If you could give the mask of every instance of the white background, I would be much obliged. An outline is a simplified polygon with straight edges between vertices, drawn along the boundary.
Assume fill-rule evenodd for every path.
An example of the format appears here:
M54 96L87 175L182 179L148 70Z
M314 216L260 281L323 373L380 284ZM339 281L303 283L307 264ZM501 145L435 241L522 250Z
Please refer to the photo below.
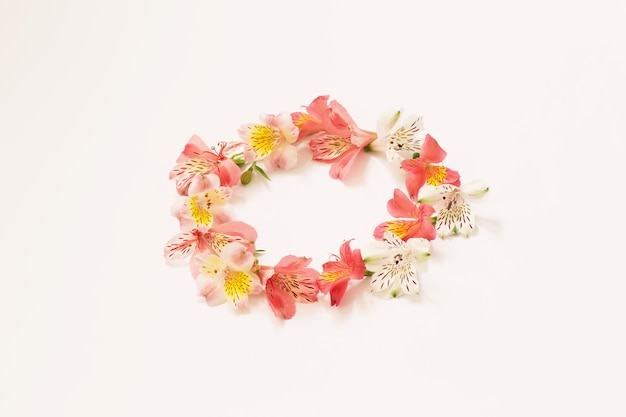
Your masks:
M623 1L426 2L284 1L157 2L5 1L0 2L0 177L2 187L0 301L0 416L92 416L389 415L432 416L625 415L626 368L624 332L623 193L624 118L626 114L626 7ZM211 308L198 299L187 268L167 266L162 257L164 243L179 229L168 211L176 194L168 173L187 140L195 132L209 143L236 138L236 129L266 113L293 112L323 93L341 101L362 128L374 130L379 113L397 105L423 116L428 130L448 152L447 165L460 171L463 180L482 179L492 188L487 199L474 206L480 229L474 237L434 242L429 271L421 276L422 294L414 299L381 300L370 295L366 284L352 288L340 308L330 308L327 297L312 305L298 305L298 314L288 322L277 321L263 300L251 303L249 314L238 314L227 305ZM379 156L362 158L346 185L329 179L328 166L310 163L303 149L300 168L241 191L236 208L239 218L256 226L267 264L287 254L313 257L316 269L348 238L365 243L378 223L390 218L384 209L394 187L402 186Z

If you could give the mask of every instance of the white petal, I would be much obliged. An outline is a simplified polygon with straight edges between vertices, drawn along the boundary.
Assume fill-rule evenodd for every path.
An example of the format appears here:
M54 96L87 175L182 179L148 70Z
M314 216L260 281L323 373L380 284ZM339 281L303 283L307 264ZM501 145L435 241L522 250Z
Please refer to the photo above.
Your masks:
M460 192L462 193L464 197L467 197L471 199L477 199L481 198L485 196L490 189L485 185L483 181L475 180L470 182L462 184L460 188Z
M437 220L435 226L438 235L443 238L451 235L462 234L468 237L475 229L475 219L470 206L459 196L458 196L455 204L451 204L450 206L443 209L437 214Z
M382 138L388 134L398 123L401 117L403 109L392 109L385 112L379 117L377 124L377 133L379 138Z

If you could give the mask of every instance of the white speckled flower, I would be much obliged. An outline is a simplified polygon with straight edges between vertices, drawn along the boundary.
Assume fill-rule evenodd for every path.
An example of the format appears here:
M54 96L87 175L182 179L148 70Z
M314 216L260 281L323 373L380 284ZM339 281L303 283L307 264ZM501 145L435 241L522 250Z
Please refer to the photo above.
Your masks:
M468 200L476 200L484 196L490 189L480 182L472 182L458 187L450 184L444 184L436 186L432 186L426 185L420 189L418 203L430 204L435 208L437 219L435 224L435 228L439 237L444 238L453 235L461 234L469 237L476 229L475 218Z
M427 239L419 238L414 238L404 241L391 232L386 231L382 242L376 242L372 247L372 254L366 257L364 261L369 271L373 272L370 284L371 292L386 298L394 298L404 294L419 294L419 273L427 270L427 260L430 255L430 244Z

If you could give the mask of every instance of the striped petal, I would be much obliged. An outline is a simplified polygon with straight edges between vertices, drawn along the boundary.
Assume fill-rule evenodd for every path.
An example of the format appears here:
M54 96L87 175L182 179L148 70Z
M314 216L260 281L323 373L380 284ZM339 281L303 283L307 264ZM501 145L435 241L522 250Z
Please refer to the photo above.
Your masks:
M447 206L440 210L437 216L437 220L435 226L438 235L442 238L453 235L462 234L467 237L475 230L475 219L470 206L463 199L459 194L456 194L454 199L447 204Z
M173 260L182 259L187 257L194 253L198 243L198 236L193 231L183 232L176 235L165 244L164 255L167 260Z
M309 144L313 154L313 159L319 161L331 161L336 159L342 155L350 149L355 147L348 138L340 136L326 135L327 136L312 138Z

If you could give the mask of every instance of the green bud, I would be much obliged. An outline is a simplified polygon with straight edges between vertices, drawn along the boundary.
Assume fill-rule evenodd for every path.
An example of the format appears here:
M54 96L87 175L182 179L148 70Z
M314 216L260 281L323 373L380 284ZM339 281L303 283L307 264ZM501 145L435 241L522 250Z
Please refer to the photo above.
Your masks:
M241 182L242 185L246 185L250 183L252 179L253 175L253 173L252 169L248 169L243 173L242 174L240 178Z

